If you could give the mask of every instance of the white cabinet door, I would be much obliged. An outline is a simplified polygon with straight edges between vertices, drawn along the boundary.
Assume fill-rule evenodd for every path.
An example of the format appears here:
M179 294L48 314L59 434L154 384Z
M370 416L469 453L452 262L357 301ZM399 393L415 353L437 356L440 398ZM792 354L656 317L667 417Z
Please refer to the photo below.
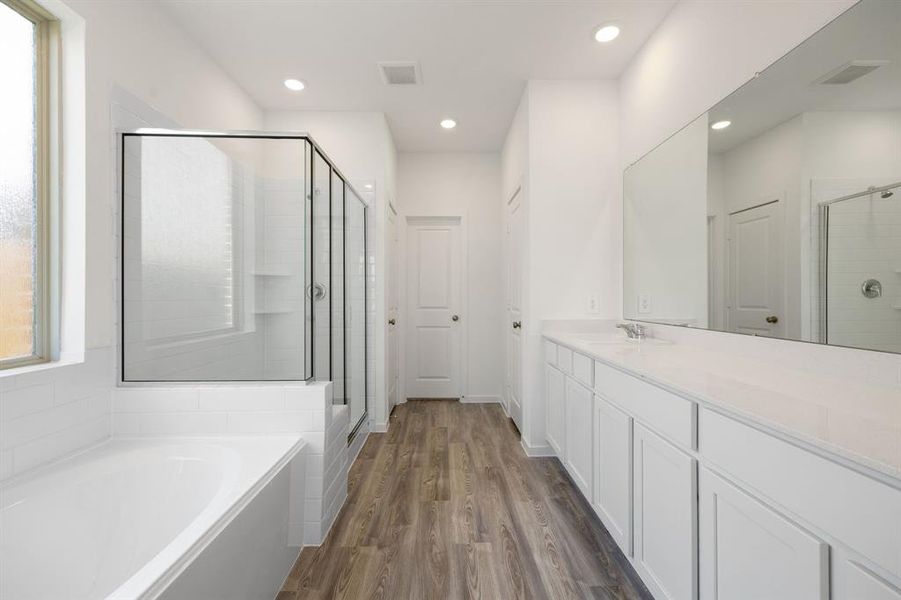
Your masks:
M828 545L707 469L700 468L700 558L701 600L825 600L828 596Z
M562 463L565 459L564 455L565 425L565 385L564 376L561 371L549 365L545 365L545 383L546 391L545 395L546 425L546 439Z
M630 557L632 553L632 418L597 395L595 399L594 470L594 507L600 518L623 552Z
M593 395L592 391L567 377L565 395L565 459L564 463L569 473L587 500L592 502L592 441Z
M697 596L697 472L695 460L655 434L636 423L634 427L634 566L657 600L694 600Z
M861 564L860 558L852 557L840 549L832 548L832 579L833 587L830 600L901 600L901 589Z

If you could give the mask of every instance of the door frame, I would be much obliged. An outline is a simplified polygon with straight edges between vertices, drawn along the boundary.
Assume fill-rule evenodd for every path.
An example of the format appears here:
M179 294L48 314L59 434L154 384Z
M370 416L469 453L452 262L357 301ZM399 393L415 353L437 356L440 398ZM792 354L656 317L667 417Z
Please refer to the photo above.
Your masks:
M404 274L399 277L399 318L402 317L402 327L399 332L402 336L403 344L399 346L399 352L402 356L398 363L403 382L399 404L407 401L406 377L408 372L408 348L406 342L411 321L408 299L408 286L407 275L410 257L410 250L407 246L410 227L417 225L453 225L459 227L460 243L458 258L460 266L460 292L461 306L460 315L463 322L460 331L460 355L459 359L460 387L460 401L464 401L469 394L468 348L469 330L469 301L468 290L469 284L468 243L467 219L462 215L404 215L397 224L403 226L402 236L398 231L399 259L398 270Z
M386 238L385 299L385 318L383 323L386 342L385 346L386 352L391 351L387 342L390 326L387 321L391 318L390 307L387 301L390 295L388 287L393 284L396 288L397 298L397 311L395 317L397 319L401 318L405 304L402 294L404 289L402 283L405 277L401 272L401 263L403 258L401 248L401 232L403 228L403 220L393 203L389 198L386 208L386 236L389 231L388 222L393 219L393 232L395 239L392 245L392 240ZM395 406L406 402L404 381L405 371L402 358L404 354L404 337L403 322L400 327L395 326L396 346L395 367L397 371L396 394L397 402L392 406L390 397L387 399L387 411L389 416ZM395 262L394 282L390 282L387 276L389 269L388 265L393 258ZM387 365L388 358L386 353L386 378L389 375ZM386 397L391 384L386 381ZM389 255L393 252L394 256Z

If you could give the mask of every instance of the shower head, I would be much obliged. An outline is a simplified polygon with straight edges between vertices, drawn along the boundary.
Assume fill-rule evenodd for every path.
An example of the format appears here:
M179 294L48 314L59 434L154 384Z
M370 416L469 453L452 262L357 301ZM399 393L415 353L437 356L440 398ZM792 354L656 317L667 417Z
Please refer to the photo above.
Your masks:
M894 194L894 192L890 190L886 190L882 192L881 197L882 199L886 199L892 197Z

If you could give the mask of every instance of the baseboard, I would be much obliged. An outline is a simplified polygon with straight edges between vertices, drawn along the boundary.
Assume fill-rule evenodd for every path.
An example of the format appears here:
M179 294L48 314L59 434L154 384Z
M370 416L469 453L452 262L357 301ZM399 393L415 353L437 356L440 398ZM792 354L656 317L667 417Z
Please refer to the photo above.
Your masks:
M525 440L521 440L521 445L525 453L529 457L552 457L556 456L556 453L550 445L530 446Z
M388 421L382 423L370 422L370 433L387 433L388 429Z
M474 395L472 396L466 396L460 399L460 403L472 403L476 404L483 403L501 403L501 396L495 396L491 395L481 396Z

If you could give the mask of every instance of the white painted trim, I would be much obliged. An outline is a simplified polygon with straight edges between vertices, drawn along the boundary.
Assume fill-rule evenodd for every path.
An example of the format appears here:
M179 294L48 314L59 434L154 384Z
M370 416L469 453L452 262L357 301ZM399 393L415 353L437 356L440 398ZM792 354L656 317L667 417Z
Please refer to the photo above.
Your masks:
M468 395L461 398L460 401L462 403L481 404L490 403L494 403L503 404L500 396L492 395L474 395L470 396Z
M521 439L521 445L527 457L533 458L542 457L554 457L557 455L553 448L549 445L531 446L523 439Z
M388 421L382 423L370 422L370 433L387 433L389 426Z

